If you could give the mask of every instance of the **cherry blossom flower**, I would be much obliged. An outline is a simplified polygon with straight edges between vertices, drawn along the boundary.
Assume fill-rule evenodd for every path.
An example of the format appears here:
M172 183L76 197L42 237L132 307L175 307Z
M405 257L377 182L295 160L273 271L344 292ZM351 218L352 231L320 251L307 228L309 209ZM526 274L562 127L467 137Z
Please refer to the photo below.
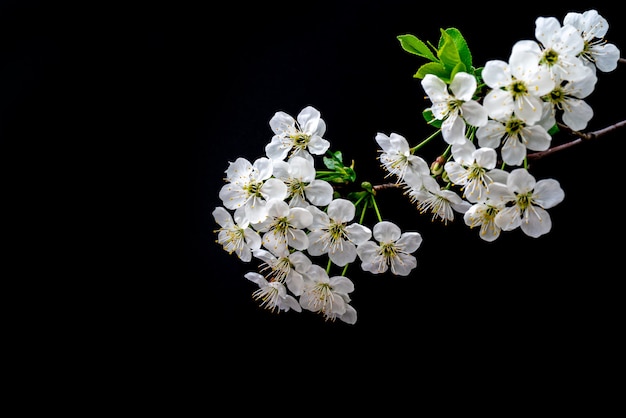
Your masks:
M465 132L467 123L474 126L483 126L487 121L488 115L482 105L472 99L477 87L477 81L475 77L465 72L458 72L451 81L448 92L448 85L438 77L432 74L426 74L421 83L424 90L432 102L430 109L436 119L443 120L441 127L444 140L450 144L462 143L466 141Z
M407 193L412 202L416 205L420 213L431 212L433 221L438 218L445 224L454 220L454 212L464 213L470 207L470 203L464 200L452 190L442 189L435 179L431 177L424 177L423 185L420 189L410 188Z
M497 148L501 147L500 152L503 160L507 165L520 166L527 155L527 149L535 151L543 151L548 149L551 143L552 138L543 126L539 124L528 124L513 114L505 119L500 119L496 118L489 120L485 126L478 128L476 134L480 147Z
M424 159L411 153L408 142L403 136L393 132L389 137L383 133L378 133L375 138L376 142L380 145L382 151L378 158L382 166L388 172L387 176L395 175L398 183L409 180L414 184L421 184L421 177L430 175L430 168Z
M553 112L557 110L562 111L562 122L573 130L582 130L586 128L588 123L592 118L594 113L592 108L583 99L593 92L598 77L592 71L589 76L578 81L572 81L560 83L547 95L543 97L550 105Z
M491 60L486 63L481 74L484 82L492 89L484 98L483 105L490 117L499 120L508 120L514 112L517 117L528 124L534 124L542 117L543 103L541 97L553 90L555 82L550 76L550 72L546 67L538 65L536 54L526 51L516 51L510 55L509 62L498 60Z
M587 77L594 71L583 63L579 55L584 50L584 40L576 28L570 25L562 26L555 17L538 17L536 21L535 36L539 43L531 40L523 40L516 42L512 49L512 55L518 52L530 53L536 57L536 63L542 67L548 69L552 79L557 83L563 80L576 81Z
M249 226L249 222L244 219L240 219L236 222L230 213L223 207L217 207L213 210L212 214L216 223L220 225L218 232L218 237L217 242L222 245L225 250L229 253L235 252L240 259L245 262L251 261L252 255L252 251L261 247L261 236ZM236 214L235 218L239 218Z
M537 181L525 168L519 168L510 172L507 181L508 193L501 196L501 200L505 203L514 203L500 211L495 218L495 223L503 230L508 231L520 227L525 234L535 238L545 234L551 230L552 224L550 216L546 209L552 208L564 199L564 193L558 181L553 179L545 179Z
M246 219L251 223L257 223L264 220L267 215L266 202L273 198L284 200L287 195L287 187L280 179L272 178L273 166L270 159L263 157L258 159L252 164L246 159L241 157L230 163L225 175L227 183L221 188L219 195L225 207L232 210L243 207Z
M495 149L486 147L477 149L472 142L468 141L465 144L452 146L452 154L455 161L449 161L443 166L449 178L454 184L461 186L464 198L471 202L476 202L486 196L490 184L498 179L503 178L508 174L504 170L496 169L497 155Z
M252 226L259 232L264 234L262 242L263 246L275 253L281 253L288 250L289 247L299 250L305 250L309 244L309 240L307 235L303 229L307 228L313 221L313 216L307 209L298 207L291 208L284 200L272 199L267 203L267 216L265 220Z
M297 156L291 158L288 162L284 161L274 161L274 166L273 175L284 182L287 186L288 190L288 194L287 198L291 207L305 207L311 204L317 206L327 206L332 200L334 191L331 185L327 181L316 179L316 171L313 163L302 157Z
M592 9L583 13L571 12L567 13L563 21L563 25L570 25L576 28L581 35L584 41L583 51L579 55L586 65L596 68L604 72L609 72L615 70L620 56L620 50L613 44L608 42L604 39L609 27L607 20L600 15L596 10Z
M502 228L496 224L495 220L496 216L501 210L505 208L505 200L500 198L509 194L506 184L506 176L503 182L494 182L490 184L488 195L484 195L465 212L463 217L465 224L471 228L480 227L479 237L485 241L490 242L494 241L500 236ZM504 172L508 178L509 173Z
M358 246L357 251L358 255L362 262L361 266L364 271L368 271L375 274L384 273L391 267L392 273L397 275L406 276L417 266L417 258L411 254L417 250L422 242L422 236L417 232L406 232L402 233L400 228L395 224L389 221L382 221L373 226L373 236L379 243L368 241Z
M320 266L313 264L309 269L306 274L305 286L304 291L299 300L300 304L303 309L322 314L326 320L334 321L338 318L344 322L350 324L354 324L357 319L357 311L348 303L351 301L348 294L354 291L354 285L351 280L343 276L337 276L329 277L325 270Z
M313 222L310 226L308 253L312 256L327 254L332 262L339 266L343 266L354 261L357 257L356 246L361 244L370 239L371 235L370 229L358 223L349 224L355 217L356 208L350 200L338 198L332 201L325 212L314 206L306 208L313 214Z
M286 285L289 290L297 297L302 293L304 285L304 279L303 275L312 264L311 260L301 251L293 251L295 252L284 251L279 254L275 254L269 251L262 249L258 249L253 251L254 256L264 262L261 266L261 271L268 282L277 281Z
M270 142L265 148L266 153L269 158L273 160L284 160L284 159L299 156L313 162L312 155L323 155L328 149L330 145L329 141L325 140L323 136L326 130L326 125L319 111L311 106L307 106L297 115L297 121L291 116L284 112L280 111L275 113L269 123L272 130L275 134Z
M261 274L254 272L250 272L243 275L249 280L257 284L260 288L253 293L253 298L261 303L261 307L277 313L281 311L288 311L291 309L298 312L302 312L302 308L295 297L289 294L283 283L276 281L268 282Z

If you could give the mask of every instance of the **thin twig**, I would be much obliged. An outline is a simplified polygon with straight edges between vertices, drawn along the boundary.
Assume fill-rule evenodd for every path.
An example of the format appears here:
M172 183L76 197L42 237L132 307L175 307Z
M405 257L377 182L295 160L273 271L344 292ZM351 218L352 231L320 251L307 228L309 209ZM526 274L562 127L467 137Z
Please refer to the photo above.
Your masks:
M372 186L372 188L376 191L393 188L400 188L405 186L401 183L383 183L385 184L381 184Z
M622 121L593 132L585 133L572 130L568 127L560 123L558 124L560 129L568 132L577 137L577 138L569 142L556 146L544 151L532 153L527 155L528 160L538 160L547 156L579 144L585 141L596 139L618 129L622 128L626 126L626 120Z

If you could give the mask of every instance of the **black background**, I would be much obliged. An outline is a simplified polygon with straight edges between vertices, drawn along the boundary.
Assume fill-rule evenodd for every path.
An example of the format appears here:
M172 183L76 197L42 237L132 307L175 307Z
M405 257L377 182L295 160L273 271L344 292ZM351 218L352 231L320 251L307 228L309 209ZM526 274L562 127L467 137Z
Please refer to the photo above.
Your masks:
M173 357L184 363L186 355L212 363L235 351L244 365L274 355L308 368L316 366L300 354L306 349L338 359L336 366L395 368L398 364L475 365L477 360L530 365L539 357L566 368L572 357L585 358L598 366L623 348L619 338L623 328L623 215L620 210L623 179L624 129L535 163L530 170L536 178L557 178L565 192L565 201L549 211L554 223L551 233L533 240L518 230L506 233L493 243L484 242L459 219L446 227L423 216L396 190L381 193L378 201L383 217L422 234L424 241L416 253L418 268L408 277L362 273L356 263L347 272L356 289L350 296L359 316L356 325L327 321L311 312L271 314L250 298L256 286L243 276L257 267L256 261L246 264L217 245L212 210L221 204L218 194L228 163L240 156L253 160L264 155L264 146L273 137L268 122L277 110L295 116L308 104L320 110L327 127L325 138L349 160L354 160L358 181L382 182L384 173L377 163L376 133L400 133L413 145L432 133L420 117L427 103L418 80L412 77L423 60L402 50L396 36L409 33L426 41L437 42L440 28L457 27L465 36L477 67L492 59L507 59L515 41L534 38L534 20L539 16L554 16L561 21L568 11L582 12L594 6L611 24L607 38L624 51L626 35L616 4L581 3L525 5L512 12L499 7L468 4L454 7L395 0L380 2L343 2L223 4L218 7L176 2L110 10L72 10L78 17L45 2L3 2L0 11L0 138L4 160L17 165L6 178L8 189L16 188L15 212L27 213L28 222L20 222L10 255L27 252L21 271L32 291L38 290L29 272L35 268L45 270L43 292L63 293L63 303L46 303L46 315L35 315L35 322L74 335L102 330L108 337L97 341L121 352L146 339L136 358ZM588 132L625 119L622 104L625 70L621 64L615 72L600 75L595 91L587 100L596 113L589 125ZM442 148L433 145L424 154L432 159Z

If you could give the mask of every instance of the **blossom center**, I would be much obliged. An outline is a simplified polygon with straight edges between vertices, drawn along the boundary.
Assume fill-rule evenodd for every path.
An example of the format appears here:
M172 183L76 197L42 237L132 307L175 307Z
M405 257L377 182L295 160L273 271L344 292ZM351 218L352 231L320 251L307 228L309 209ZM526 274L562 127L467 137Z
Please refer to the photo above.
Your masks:
M543 52L541 60L540 58L540 64L543 64L549 66L549 67L554 65L558 62L559 56L557 52L552 49L547 49Z
M306 149L310 140L310 135L308 135L302 132L298 132L290 136L291 139L293 144L293 147L302 150Z
M511 117L507 122L505 128L505 130L508 135L508 136L515 137L521 132L526 125L525 124L522 120L518 119L519 118Z
M525 83L523 81L519 80L515 80L508 88L510 92L514 99L524 96L528 94L528 90Z

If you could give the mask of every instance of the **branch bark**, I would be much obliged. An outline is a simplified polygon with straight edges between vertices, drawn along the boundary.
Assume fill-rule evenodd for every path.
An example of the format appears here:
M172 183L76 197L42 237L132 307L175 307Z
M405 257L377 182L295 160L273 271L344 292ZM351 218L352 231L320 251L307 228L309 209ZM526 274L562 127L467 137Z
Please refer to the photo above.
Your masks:
M562 123L558 123L559 128L564 131L568 132L578 138L571 141L548 149L549 150L532 153L527 155L527 159L536 161L547 156L571 147L581 143L584 141L594 140L611 132L626 126L626 120L622 121L593 132L585 133L572 130Z

